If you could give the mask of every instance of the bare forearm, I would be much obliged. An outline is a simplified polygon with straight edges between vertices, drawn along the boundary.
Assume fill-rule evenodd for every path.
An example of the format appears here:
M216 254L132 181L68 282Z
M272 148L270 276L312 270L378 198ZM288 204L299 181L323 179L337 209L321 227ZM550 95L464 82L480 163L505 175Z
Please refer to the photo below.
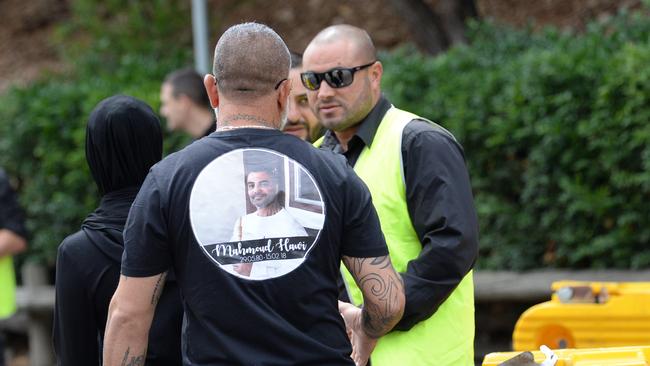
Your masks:
M25 250L27 246L26 240L22 237L9 230L5 229L0 229L0 257L8 255L12 255L16 254Z
M144 365L147 351L148 335L155 309L164 285L166 272L154 277L150 278L147 287L153 290L148 296L147 292L137 294L136 306L133 308L133 299L128 295L134 295L133 291L125 290L121 291L122 285L130 278L123 276L110 305L104 340L104 350L103 357L105 366L131 366Z
M108 319L103 351L104 365L109 366L133 366L145 364L146 352L148 334L146 326L136 320L124 319L118 314L111 314Z
M384 280L378 278L366 279L366 286L370 286L372 291L378 295L373 301L365 301L362 310L363 329L369 337L378 338L387 333L398 323L402 316L405 303L403 285L401 278L396 272L394 275Z
M358 285L364 295L364 302L362 314L362 328L369 337L378 338L390 331L401 318L403 313L405 301L403 283L401 277L393 268L388 256L373 258L353 258L348 262L353 275L357 280Z

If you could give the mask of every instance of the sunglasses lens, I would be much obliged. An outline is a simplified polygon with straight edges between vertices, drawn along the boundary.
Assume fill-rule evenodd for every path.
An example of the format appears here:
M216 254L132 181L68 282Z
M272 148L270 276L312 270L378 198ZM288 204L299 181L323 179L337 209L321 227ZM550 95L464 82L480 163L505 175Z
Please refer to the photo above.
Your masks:
M330 86L334 88L341 88L347 86L351 84L353 80L353 74L351 70L347 69L335 69L325 73L325 79Z
M341 88L352 84L354 71L352 69L336 68L323 73L306 72L301 74L301 80L303 85L309 90L313 91L318 90L323 79L324 79L331 88Z
M301 73L301 79L303 86L309 90L318 90L318 89L320 85L320 81L318 77L315 73L311 72Z

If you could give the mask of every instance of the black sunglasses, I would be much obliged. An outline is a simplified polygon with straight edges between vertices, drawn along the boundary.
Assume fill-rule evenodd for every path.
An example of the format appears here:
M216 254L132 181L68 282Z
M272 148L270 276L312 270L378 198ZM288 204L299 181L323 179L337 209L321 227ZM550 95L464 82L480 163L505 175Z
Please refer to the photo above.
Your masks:
M375 64L378 61L374 61L370 63L350 68L341 68L337 67L322 73L310 72L301 73L301 79L302 83L306 89L314 91L319 89L323 80L326 81L329 86L333 88L342 88L348 86L353 83L354 77L353 79L354 73Z

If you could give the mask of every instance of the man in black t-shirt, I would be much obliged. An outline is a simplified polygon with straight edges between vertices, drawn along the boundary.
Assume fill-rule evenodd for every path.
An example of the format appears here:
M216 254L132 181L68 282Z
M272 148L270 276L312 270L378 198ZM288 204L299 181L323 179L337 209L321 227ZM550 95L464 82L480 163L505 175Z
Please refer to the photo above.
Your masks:
M343 159L330 152L320 151L298 139L279 131L285 112L290 85L287 79L289 68L289 52L281 38L271 28L255 23L245 23L230 28L222 35L215 49L214 75L206 75L204 83L213 107L219 107L217 132L168 157L151 169L132 207L124 235L125 245L120 282L111 303L104 347L104 365L142 364L146 351L148 329L167 270L173 268L183 297L185 319L182 347L184 365L340 365L365 364L377 338L388 332L401 317L404 301L402 282L392 266L368 190ZM278 187L284 208L306 230L303 234L273 228L261 239L230 241L236 220L248 212L250 203L245 184L248 164L264 165L278 163ZM352 333L352 348L337 304L339 267L341 259L356 280L364 296L364 310L357 311L342 304L340 308ZM277 264L278 271L269 271L254 277L247 277L231 269L234 265L259 262Z

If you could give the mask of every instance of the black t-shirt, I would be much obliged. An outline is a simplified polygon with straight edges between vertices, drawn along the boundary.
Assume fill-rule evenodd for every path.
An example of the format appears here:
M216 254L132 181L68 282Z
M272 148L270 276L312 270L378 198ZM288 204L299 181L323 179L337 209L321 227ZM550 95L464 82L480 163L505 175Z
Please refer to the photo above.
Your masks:
M295 137L274 130L240 129L210 135L171 155L152 168L133 205L126 226L122 274L135 277L152 276L173 267L180 287L185 307L186 322L183 335L183 357L185 365L351 365L351 349L337 305L339 266L341 255L356 257L376 257L388 254L369 192L342 157L317 149Z

